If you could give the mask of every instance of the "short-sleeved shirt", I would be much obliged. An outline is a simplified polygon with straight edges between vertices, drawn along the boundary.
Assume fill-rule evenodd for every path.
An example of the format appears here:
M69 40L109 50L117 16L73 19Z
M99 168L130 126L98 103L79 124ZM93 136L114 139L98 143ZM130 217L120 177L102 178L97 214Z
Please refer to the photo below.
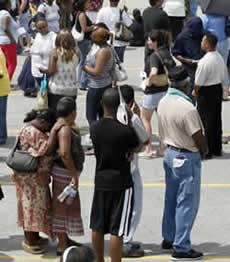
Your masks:
M47 69L49 64L49 58L52 51L55 47L56 33L52 32L47 33L49 34L44 35L37 33L30 51L32 58L32 66L31 64L32 75L35 77L42 77L43 75L39 70L39 68L42 68Z
M199 61L195 76L195 84L199 86L209 86L213 85L222 84L224 81L225 64L223 59L221 55L216 51L212 51L214 52L209 52Z
M10 44L10 40L8 36L6 34L3 28L3 23L7 16L8 18L9 16L10 21L9 25L9 29L12 35L16 42L17 42L18 38L18 30L19 26L7 10L1 10L0 13L0 44Z
M166 12L169 17L184 17L186 16L185 5L185 0L164 0L164 8L163 8L165 12Z
M45 3L40 4L38 8L37 12L41 12L41 13L45 14L45 15L48 25L49 30L54 32L57 33L58 33L60 29L59 22L60 17L59 12L59 8L58 6L54 1L51 6L44 2Z
M120 22L120 10L122 10L118 7L105 7L101 9L100 10L97 17L97 22L95 23L104 23L108 27L111 32L115 32L116 26L116 24ZM128 27L130 27L132 23L132 19L129 17L125 11L123 11L122 14L122 23ZM113 45L116 46L124 46L128 44L127 42L115 40L114 41Z
M186 149L193 152L197 152L199 151L192 136L200 130L203 130L203 126L198 112L192 103L188 101L182 97L173 97L168 94L162 98L158 106L158 116L159 134L161 139L166 145L170 145L175 147L180 148Z
M145 39L147 39L149 34L150 33L152 29L159 30L164 30L169 31L170 29L170 25L168 15L164 11L159 8L155 7L149 7L145 9L143 13L144 32Z
M133 128L124 125L118 122L117 120L108 118L104 118L100 120L93 123L90 128L90 134L93 144L95 150L96 162L95 188L99 190L110 191L122 190L131 187L133 183L130 168L130 162L128 158L130 150L131 150L138 146L139 140Z

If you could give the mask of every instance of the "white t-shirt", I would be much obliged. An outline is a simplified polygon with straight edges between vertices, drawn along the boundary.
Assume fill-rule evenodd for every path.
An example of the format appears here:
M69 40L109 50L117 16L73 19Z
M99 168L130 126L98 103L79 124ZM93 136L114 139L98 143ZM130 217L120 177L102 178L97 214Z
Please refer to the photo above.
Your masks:
M207 86L219 84L224 82L225 66L225 65L224 61L222 57L217 51L212 51L214 52L209 52L199 61L195 77L195 85L202 86Z
M30 51L32 58L31 62L32 64L32 75L35 77L42 77L43 75L44 74L40 73L39 68L42 68L47 69L49 64L49 58L52 51L55 47L56 33L52 32L49 32L49 33L45 35L41 35L40 33L37 33Z
M115 32L115 28L116 24L120 21L120 8L118 7L105 7L101 9L100 10L97 17L97 23L101 22L104 23L108 27L111 32ZM127 26L127 27L131 26L132 22L132 20L127 14L125 11L123 11L122 16L122 20L123 24ZM114 40L113 46L124 46L128 44L127 42L120 41Z
M52 32L58 33L60 29L59 22L60 17L59 12L59 8L58 6L54 1L51 6L46 3L43 3L39 5L37 12L41 12L41 13L45 14L46 19L48 24L49 30L50 31L54 31Z
M164 5L163 9L167 14L168 16L173 17L184 17L186 16L185 5L185 0L164 0Z
M9 29L12 35L16 42L17 42L18 38L18 30L19 26L15 21L7 10L1 10L0 13L0 44L10 44L10 40L8 36L6 34L3 28L3 21L8 17L10 18Z

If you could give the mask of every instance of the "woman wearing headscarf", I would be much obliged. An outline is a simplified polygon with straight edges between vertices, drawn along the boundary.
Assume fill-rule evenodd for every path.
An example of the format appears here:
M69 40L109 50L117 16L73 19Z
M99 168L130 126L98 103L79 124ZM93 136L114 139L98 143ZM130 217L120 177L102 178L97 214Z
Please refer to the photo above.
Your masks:
M177 36L174 47L172 49L172 53L186 68L188 73L191 80L190 82L191 92L192 92L194 85L195 74L198 60L202 58L204 54L204 53L201 48L201 43L203 35L203 29L202 20L198 17L191 17L185 26L183 31Z

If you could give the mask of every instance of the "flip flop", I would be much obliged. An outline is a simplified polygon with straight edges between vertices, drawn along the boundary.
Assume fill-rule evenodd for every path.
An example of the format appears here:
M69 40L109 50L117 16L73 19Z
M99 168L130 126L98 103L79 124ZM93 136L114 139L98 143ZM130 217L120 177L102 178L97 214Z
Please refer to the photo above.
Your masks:
M34 255L38 254L37 255L45 253L43 252L45 251L38 246L39 245L33 246L29 245L24 242L26 241L23 241L22 244L22 246L25 252L32 254L36 254Z

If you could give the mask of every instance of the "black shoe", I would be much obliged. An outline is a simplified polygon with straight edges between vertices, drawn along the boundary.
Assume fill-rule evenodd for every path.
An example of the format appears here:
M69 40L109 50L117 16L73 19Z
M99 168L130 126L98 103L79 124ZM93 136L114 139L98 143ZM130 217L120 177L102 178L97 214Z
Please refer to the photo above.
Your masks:
M199 252L196 251L192 249L193 250L191 250L187 252L176 252L175 250L171 256L171 260L176 261L187 261L198 260L202 259L203 255L203 253Z
M213 154L211 153L209 153L205 155L205 160L209 160L213 158Z
M173 247L172 243L166 240L163 240L161 246L162 249L167 250L173 249Z
M141 248L140 244L134 243L126 243L128 244L123 244L122 251L122 257L140 257L144 256L144 251L142 247Z

